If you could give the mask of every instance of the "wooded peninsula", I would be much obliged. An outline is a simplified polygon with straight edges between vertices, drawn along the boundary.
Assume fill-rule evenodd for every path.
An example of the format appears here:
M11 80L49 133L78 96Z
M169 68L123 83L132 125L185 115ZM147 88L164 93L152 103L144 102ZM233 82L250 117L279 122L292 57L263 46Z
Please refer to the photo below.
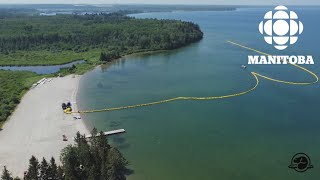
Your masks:
M5 11L0 14L0 66L8 65L13 66L38 65L50 65L63 64L77 60L86 60L86 62L67 69L63 69L60 74L77 73L83 73L102 63L109 62L122 56L133 53L162 50L170 50L182 47L202 39L203 34L198 25L194 23L177 20L139 19L127 16L124 12L77 15L63 15L47 16L19 14L19 12ZM11 114L23 95L34 82L43 77L33 73L6 71L0 71L0 130L2 124Z
M193 23L173 20L137 19L125 15L121 13L111 13L109 14L64 15L48 16L29 16L25 17L17 16L12 16L1 19L0 28L0 65L47 65L67 63L74 60L81 59L91 60L90 58L96 57L102 52L113 52L120 55L143 51L168 50L178 48L201 39L203 35L198 25Z

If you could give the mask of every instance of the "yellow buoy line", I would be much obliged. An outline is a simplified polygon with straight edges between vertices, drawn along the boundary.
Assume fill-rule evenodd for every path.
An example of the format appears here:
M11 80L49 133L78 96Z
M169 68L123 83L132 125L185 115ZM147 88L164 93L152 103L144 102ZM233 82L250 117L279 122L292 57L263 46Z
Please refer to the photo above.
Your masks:
M315 81L311 82L292 82L280 80L275 79L256 73L255 73L256 75L269 80L272 81L282 83L288 84L301 85L308 85L317 83L319 80L318 76L316 74L309 70L303 67L296 64L294 64L288 63L288 64L296 67L312 75L315 79ZM272 56L272 55L265 53L249 47L230 41L226 41L232 44L243 48L249 50L256 52L260 54L268 56Z
M272 81L280 83L298 85L308 85L318 83L319 79L317 75L311 71L305 68L295 64L290 64L288 65L292 65L308 73L314 77L316 81L310 82L292 82L274 79L260 74L255 72L251 72L251 73L255 80L256 81L254 86L250 89L249 90L238 93L220 96L202 97L179 97L152 102L149 103L139 104L128 106L116 107L112 108L108 108L96 110L83 110L85 111L71 112L74 113L91 113L100 112L115 111L120 110L129 109L147 106L151 106L159 104L182 100L193 100L191 101L199 100L211 100L229 98L237 96L239 96L247 94L253 91L258 87L259 83L259 77ZM231 41L227 41L227 42L242 48L256 52L263 55L270 56L272 55L257 50L237 43Z

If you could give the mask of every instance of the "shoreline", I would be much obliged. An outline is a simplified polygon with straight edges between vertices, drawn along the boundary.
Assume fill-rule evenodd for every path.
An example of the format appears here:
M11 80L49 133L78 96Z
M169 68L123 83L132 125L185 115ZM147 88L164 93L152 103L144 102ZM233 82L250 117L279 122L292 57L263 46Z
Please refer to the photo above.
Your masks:
M22 98L21 101L12 114L3 126L3 130L0 133L0 169L2 170L3 166L7 166L8 170L15 176L23 177L23 172L27 170L31 156L34 155L40 162L44 156L48 162L53 156L59 165L60 163L60 152L66 146L74 143L73 139L78 131L82 134L90 134L88 127L82 118L74 121L73 116L78 116L78 114L68 115L63 112L61 106L62 102L77 102L77 97L80 81L82 76L78 75L69 75L61 78L52 78L52 81L46 83L29 90ZM74 110L78 111L78 105L75 103L71 104ZM62 136L63 135L67 136L68 141L63 141Z
M26 92L10 117L4 123L2 131L0 131L0 144L4 146L0 146L0 169L6 166L13 176L23 177L23 173L27 170L31 156L34 155L40 162L44 156L47 161L54 157L58 165L61 164L60 159L61 150L67 146L74 143L73 139L78 131L82 134L90 134L91 130L93 126L86 122L85 117L79 113L75 113L71 115L64 114L61 108L61 103L72 102L72 107L74 111L78 111L78 102L79 104L78 95L80 82L83 75L70 74L63 77L58 77L52 78L52 82L49 82L34 89L31 89ZM42 93L42 98L37 98L34 92L44 88L48 84L54 83L57 81L67 81L56 86L51 84L51 88L57 88L63 91L58 93L67 94L63 96L64 101L57 102L57 98L51 109L45 108L45 110L51 124L50 125L41 123L41 119L35 118L37 114L42 114L41 110L46 104L47 97L52 100L48 94L57 94L55 90L46 89ZM139 56L152 55L160 53L173 52L174 50L149 50L127 54L110 62L100 64L93 67L92 69L103 66L108 66L119 60L134 56ZM64 122L52 123L52 119L56 119L61 116ZM44 104L33 108L28 107L28 102L33 102L30 104ZM39 121L37 122L31 122L31 126L26 124L20 119L28 119L28 121ZM26 108L33 112L25 117L24 114L29 112L23 112ZM68 142L62 141L62 135L66 135L68 139ZM74 120L72 116L81 116L80 120ZM66 90L66 87L69 87L72 86L71 91L70 89ZM47 132L45 128L49 128L49 132ZM40 132L32 132L33 129ZM185 47L181 47L176 49L186 48ZM85 71L88 72L93 69Z
M82 78L83 75L72 75L74 74L70 75L73 76L77 77L77 82L71 97L70 100L72 102L76 102L72 104L73 110L74 111L78 112L79 110L79 108L78 103L79 103L78 99L78 95L80 82ZM69 116L79 116L82 118L78 121L81 121L80 125L82 126L82 127L77 128L84 131L86 132L79 132L82 134L86 134L86 135L91 133L91 127L86 123L84 118L83 117L80 113L73 113L73 114Z

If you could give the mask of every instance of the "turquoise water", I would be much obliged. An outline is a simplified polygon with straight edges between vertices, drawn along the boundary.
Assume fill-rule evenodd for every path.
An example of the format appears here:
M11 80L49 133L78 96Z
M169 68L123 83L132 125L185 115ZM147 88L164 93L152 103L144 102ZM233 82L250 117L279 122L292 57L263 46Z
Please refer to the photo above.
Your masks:
M261 79L261 83L256 91L244 96L212 101L183 101L136 109L92 114L88 114L84 117L90 125L104 131L123 128L127 130L126 134L118 135L111 138L114 145L118 146L130 162L130 168L135 172L127 178L131 180L241 180L278 180L288 179L299 180L320 179L320 130L319 110L320 100L319 84L308 86L297 86L281 84ZM252 87L255 82L249 72L253 71L279 79L297 81L314 80L309 75L294 68L283 65L261 66L248 66L247 70L243 70L240 66L247 63L247 55L254 53L226 43L226 39L244 44L272 54L280 54L273 47L266 44L258 30L258 24L269 9L258 8L256 9L242 9L231 12L184 12L139 14L134 16L141 18L162 18L179 19L196 22L200 25L205 34L204 40L175 51L143 56L132 56L115 62L108 67L98 67L84 76L80 84L79 99L80 109L97 109L142 103L180 96L207 96L224 95L243 91ZM297 44L280 53L289 54L313 55L316 65L306 67L319 74L319 58L318 43L320 39L318 35L319 26L314 17L320 17L320 8L294 8L306 27ZM314 168L304 173L298 173L288 167L292 156L299 152L307 153L311 158Z
M86 62L83 60L80 60L69 63L60 65L38 66L0 66L0 69L3 70L20 71L29 71L34 72L38 74L50 74L55 73L59 71L63 68L68 68L74 66L72 65L80 64Z

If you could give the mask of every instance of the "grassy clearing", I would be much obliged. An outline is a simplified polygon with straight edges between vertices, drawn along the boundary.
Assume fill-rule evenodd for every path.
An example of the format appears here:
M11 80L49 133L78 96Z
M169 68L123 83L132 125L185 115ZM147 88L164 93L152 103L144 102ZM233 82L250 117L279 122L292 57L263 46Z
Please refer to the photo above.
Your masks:
M31 72L26 72L20 71L22 72L4 71L0 70L0 126L1 128L4 122L11 114L19 103L24 94L28 91L32 84L34 83L43 77Z
M65 64L73 61L80 60L84 60L84 59L89 61L93 60L94 57L98 57L101 50L92 50L85 52L79 52L79 53L72 51L68 51L54 52L42 50L40 51L18 51L14 53L10 53L9 55L1 54L0 55L0 66L18 66L39 65L54 65Z

